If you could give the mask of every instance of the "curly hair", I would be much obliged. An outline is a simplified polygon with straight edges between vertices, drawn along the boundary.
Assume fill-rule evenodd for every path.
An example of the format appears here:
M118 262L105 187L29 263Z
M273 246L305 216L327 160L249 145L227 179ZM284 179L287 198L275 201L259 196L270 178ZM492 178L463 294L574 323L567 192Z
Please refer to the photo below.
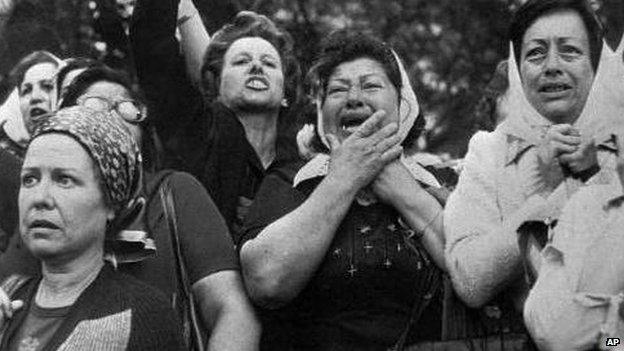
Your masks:
M398 64L392 50L387 44L372 36L359 31L348 29L341 29L330 34L321 44L320 51L307 76L306 79L309 84L313 94L318 93L324 98L328 80L336 67L342 63L354 60L363 57L368 57L380 63L397 92L400 92L402 85L401 75Z
M299 65L294 53L293 39L287 32L279 28L268 17L249 11L243 11L238 13L232 22L224 26L215 33L206 51L201 71L202 79L202 86L206 94L210 97L218 96L221 72L224 64L224 56L231 45L239 39L249 37L256 37L264 39L274 46L281 58L284 77L284 94L290 106L298 104L300 96L300 85L301 73Z
M400 93L403 87L400 68L395 55L390 46L373 36L362 32L350 29L343 29L333 32L321 42L321 47L314 63L306 77L312 96L320 96L324 100L328 81L335 68L342 63L365 57L370 58L380 63L389 79L399 94L399 104L401 98ZM402 144L406 148L412 147L424 129L425 121L421 111ZM323 152L328 151L317 134L311 144L316 151Z

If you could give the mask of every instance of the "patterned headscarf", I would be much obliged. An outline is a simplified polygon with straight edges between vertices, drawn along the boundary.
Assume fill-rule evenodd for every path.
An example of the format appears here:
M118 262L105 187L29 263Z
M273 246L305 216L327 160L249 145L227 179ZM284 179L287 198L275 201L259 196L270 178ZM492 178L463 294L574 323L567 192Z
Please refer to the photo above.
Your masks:
M128 131L115 116L80 106L76 106L62 109L37 123L34 128L33 139L41 135L51 133L62 133L70 136L82 145L97 165L104 182L107 198L111 200L113 206L116 211L128 205L139 182L141 175L141 158L138 146Z
M115 220L109 226L108 230L113 232L112 249L116 252L121 252L126 257L131 256L131 260L137 260L151 254L155 251L155 245L145 232L127 229L143 214L145 201L140 195L142 180L142 161L139 147L131 134L118 118L109 112L98 111L82 106L73 106L61 109L45 118L37 119L31 141L42 135L53 133L60 133L71 137L83 146L98 168L104 184L105 197L110 200L116 215Z

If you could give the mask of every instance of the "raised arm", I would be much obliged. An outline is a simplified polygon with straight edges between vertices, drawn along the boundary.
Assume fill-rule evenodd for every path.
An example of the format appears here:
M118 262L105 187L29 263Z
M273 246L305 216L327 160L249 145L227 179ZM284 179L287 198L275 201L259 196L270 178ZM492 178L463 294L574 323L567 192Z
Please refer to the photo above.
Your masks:
M199 88L201 83L201 68L205 52L207 47L210 42L210 36L202 21L199 11L195 6L192 0L180 0L177 19L177 24L180 35L180 42L182 51L186 65L186 70L190 80L195 86Z
M370 182L383 166L397 157L401 151L396 134L397 127L394 123L380 129L379 123L381 114L377 114L371 117L353 134L340 145L333 135L328 136L332 145L332 153L329 173L306 200L296 209L269 225L253 239L243 244L240 255L244 278L251 298L259 304L267 308L277 308L289 302L297 296L311 278L324 258L337 229L347 212L358 190Z
M181 53L179 44L175 36L179 0L138 0L132 20L130 38L139 83L147 98L150 111L150 119L155 125L159 135L165 143L182 128L188 125L195 109L201 106L201 94L192 84L187 73L184 58Z

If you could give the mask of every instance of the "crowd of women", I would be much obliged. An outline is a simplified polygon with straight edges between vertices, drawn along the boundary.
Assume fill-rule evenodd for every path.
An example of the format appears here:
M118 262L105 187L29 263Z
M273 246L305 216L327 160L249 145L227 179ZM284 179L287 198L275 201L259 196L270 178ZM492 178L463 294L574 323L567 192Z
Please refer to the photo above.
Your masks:
M130 37L138 83L97 61L80 58L60 59L46 52L36 52L23 59L12 72L16 89L0 109L0 306L0 350L14 350L562 350L617 349L616 338L624 338L624 242L621 238L624 218L624 162L620 150L624 142L624 44L614 50L603 43L600 24L585 0L529 0L517 9L509 28L509 59L497 68L499 82L490 125L473 135L456 185L449 173L425 162L416 142L426 123L398 52L369 34L342 28L323 39L312 67L304 76L298 66L291 37L265 16L243 11L215 34L208 35L192 0L139 0L132 18Z

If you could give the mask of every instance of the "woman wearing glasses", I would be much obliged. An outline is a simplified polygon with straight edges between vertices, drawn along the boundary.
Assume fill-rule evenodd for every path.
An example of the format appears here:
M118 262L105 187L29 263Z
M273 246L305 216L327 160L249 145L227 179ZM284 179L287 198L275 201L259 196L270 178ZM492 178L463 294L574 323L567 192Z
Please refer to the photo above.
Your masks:
M259 327L243 289L233 245L225 222L205 190L197 180L186 173L165 171L157 172L160 162L157 150L159 144L140 98L124 75L107 67L89 68L76 77L66 92L61 108L74 105L80 105L102 111L115 111L110 115L119 116L141 147L144 167L144 179L143 196L146 201L144 213L137 214L135 223L130 226L133 230L127 232L127 239L148 249L156 250L155 256L135 262L135 257L113 256L119 270L129 273L164 292L172 299L179 294L175 258L171 249L171 239L167 221L163 213L159 193L161 184L168 183L173 196L181 253L186 265L188 278L201 311L204 324L211 332L209 343L212 349L227 350L243 350L256 347L259 336ZM0 281L7 274L18 272L24 273L27 257L24 250L12 246L4 257L0 257ZM141 235L145 228L151 237Z

